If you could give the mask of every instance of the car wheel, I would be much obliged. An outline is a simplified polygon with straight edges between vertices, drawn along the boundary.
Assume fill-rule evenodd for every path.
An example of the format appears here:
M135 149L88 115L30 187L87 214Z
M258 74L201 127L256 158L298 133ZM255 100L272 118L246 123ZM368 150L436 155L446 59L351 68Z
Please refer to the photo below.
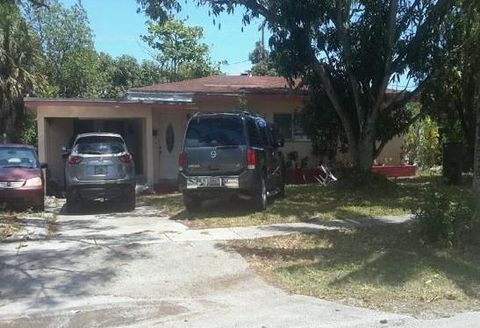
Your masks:
M71 195L67 194L66 199L66 208L68 213L71 214L75 214L79 212L81 206L80 205L80 200L76 198Z
M128 211L134 211L136 206L136 196L135 191L133 188L128 194L125 200L125 209Z
M191 196L184 194L183 197L184 206L188 212L198 212L201 208L201 200L193 196Z
M284 179L279 187L278 199L279 198L284 198L285 196L285 182Z
M257 189L254 194L252 199L253 203L254 209L258 211L262 211L266 210L267 206L267 191L266 186L265 179L266 178L262 177L260 183L257 187Z
M45 211L45 207L44 203L36 205L33 208L34 212L43 212Z

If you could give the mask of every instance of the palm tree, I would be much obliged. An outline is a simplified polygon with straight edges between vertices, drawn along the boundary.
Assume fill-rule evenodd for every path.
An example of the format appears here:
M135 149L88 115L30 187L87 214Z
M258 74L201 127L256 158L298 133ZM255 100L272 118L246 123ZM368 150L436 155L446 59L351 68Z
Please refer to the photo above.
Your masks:
M18 6L12 2L1 2L0 5L0 36L0 136L6 135L11 137L14 133L19 119L23 116L24 112L23 97L43 86L44 80L40 74L35 73L34 64L40 58L37 43L35 38L30 32L27 25L21 15Z

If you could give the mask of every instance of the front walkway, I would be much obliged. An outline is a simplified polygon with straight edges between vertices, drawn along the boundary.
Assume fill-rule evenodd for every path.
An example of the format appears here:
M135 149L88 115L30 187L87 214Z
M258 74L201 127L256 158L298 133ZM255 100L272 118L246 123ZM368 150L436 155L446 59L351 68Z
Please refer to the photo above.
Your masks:
M0 244L0 327L89 327L93 326L164 327L441 327L476 327L480 319L480 314L471 313L433 321L419 321L407 316L350 307L310 297L292 295L267 283L250 270L245 260L235 252L225 250L221 244L223 240L254 238L327 229L342 229L356 222L337 222L323 226L312 224L295 224L223 229L189 230L186 226L163 217L150 207L139 207L134 213L94 213L79 216L57 215L56 224L40 219L30 218L27 230L14 238Z

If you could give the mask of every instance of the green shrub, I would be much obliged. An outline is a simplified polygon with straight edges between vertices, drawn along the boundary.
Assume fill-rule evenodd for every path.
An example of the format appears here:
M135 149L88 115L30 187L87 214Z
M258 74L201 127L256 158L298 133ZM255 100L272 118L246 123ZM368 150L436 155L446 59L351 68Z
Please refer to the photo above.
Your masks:
M417 164L421 169L427 169L435 166L441 164L441 157L442 153L441 149L439 129L438 124L434 120L429 117L425 117L425 118L414 123L409 129L404 138L405 142L404 147L405 155L408 159L409 162Z
M413 210L418 223L420 236L424 241L446 247L458 246L479 237L474 236L474 231L478 231L478 214L474 199L467 192L448 188L442 188L438 187L429 187L420 201L418 207Z

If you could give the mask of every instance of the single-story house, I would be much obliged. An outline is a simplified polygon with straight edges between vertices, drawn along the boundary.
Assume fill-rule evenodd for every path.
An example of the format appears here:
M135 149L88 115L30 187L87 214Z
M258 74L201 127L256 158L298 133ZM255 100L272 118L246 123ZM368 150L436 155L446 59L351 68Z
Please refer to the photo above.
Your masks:
M286 140L284 152L298 151L299 158L310 157L309 166L313 167L318 164L312 154L311 143L295 119L295 115L308 95L305 90L292 88L283 77L233 76L213 76L179 82L159 84L129 90L123 99L119 100L25 98L25 104L36 116L38 127L38 147L40 160L49 163L50 177L59 184L63 184L63 167L62 150L77 133L101 131L121 133L135 159L137 174L145 176L149 184L159 187L175 184L177 173L177 157L182 145L186 123L193 113L201 111L231 111L243 107L261 114L278 125ZM401 160L402 139L398 138L391 141L379 156L378 161L399 164Z

